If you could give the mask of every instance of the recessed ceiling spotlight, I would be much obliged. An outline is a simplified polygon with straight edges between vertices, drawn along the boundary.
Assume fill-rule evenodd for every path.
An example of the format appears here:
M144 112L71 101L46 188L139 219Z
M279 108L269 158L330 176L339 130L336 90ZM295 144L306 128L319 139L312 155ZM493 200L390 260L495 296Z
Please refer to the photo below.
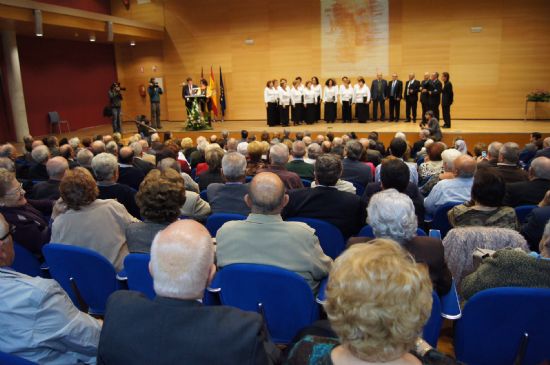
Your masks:
M136 42L132 40L131 42L130 40L130 46L135 46L136 44Z

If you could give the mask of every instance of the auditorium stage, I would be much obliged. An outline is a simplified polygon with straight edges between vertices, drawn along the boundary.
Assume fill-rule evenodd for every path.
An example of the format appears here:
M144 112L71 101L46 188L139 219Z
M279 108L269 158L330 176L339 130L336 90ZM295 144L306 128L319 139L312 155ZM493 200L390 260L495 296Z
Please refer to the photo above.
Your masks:
M449 143L459 136L465 139L471 149L475 143L481 142L488 143L497 140L502 142L513 141L523 145L529 141L529 134L535 131L545 134L550 134L550 120L458 120L453 120L453 129L443 129L444 141ZM325 134L330 131L337 135L353 131L360 137L366 137L371 131L377 131L382 141L389 142L395 133L399 131L406 133L410 142L416 140L419 129L419 124L400 122L369 122L365 124L355 123L344 124L340 122L330 124L320 122L313 125L304 125L287 127L292 133L310 131L312 135ZM218 134L224 130L229 131L232 137L239 137L241 129L246 129L252 134L258 135L265 130L271 133L282 132L284 127L268 127L264 121L228 121L212 123L213 130L193 131L185 131L185 121L162 121L163 128L159 132L172 132L175 139L187 136L194 138L200 135L208 136L212 134ZM60 134L64 137L92 137L99 134L108 134L112 131L110 125L106 124ZM123 124L124 137L127 138L136 132L135 123L126 120Z

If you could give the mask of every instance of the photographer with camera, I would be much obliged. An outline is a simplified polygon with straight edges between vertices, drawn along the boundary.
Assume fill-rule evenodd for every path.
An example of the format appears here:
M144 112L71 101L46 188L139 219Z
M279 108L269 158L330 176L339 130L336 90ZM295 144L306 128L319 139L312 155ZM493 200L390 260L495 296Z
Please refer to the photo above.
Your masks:
M158 84L154 77L149 80L148 93L150 98L151 110L151 121L153 128L161 129L160 116L160 95L163 94L163 90Z
M114 82L111 86L108 93L109 98L110 102L110 106L112 111L112 120L113 132L117 132L121 133L121 121L120 117L121 113L121 102L123 98L121 92L127 90L121 87L120 83Z

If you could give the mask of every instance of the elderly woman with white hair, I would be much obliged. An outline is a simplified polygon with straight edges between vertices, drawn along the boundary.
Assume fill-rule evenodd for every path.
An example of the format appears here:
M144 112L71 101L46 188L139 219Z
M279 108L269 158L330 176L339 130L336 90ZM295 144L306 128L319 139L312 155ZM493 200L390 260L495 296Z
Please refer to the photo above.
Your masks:
M424 196L428 196L435 185L442 180L453 179L455 176L453 172L454 166L454 162L458 157L463 156L461 152L453 148L444 150L441 154L441 158L443 162L442 166L444 171L440 174L432 175L424 185L420 189Z
M393 189L388 189L375 194L371 199L367 208L368 222L371 226L376 237L383 238L390 238L396 241L415 258L417 262L422 263L428 266L434 289L440 295L447 293L451 286L452 279L451 274L444 259L444 249L441 240L429 237L417 236L417 219L413 202L408 196ZM354 238L352 243L365 242L365 238Z

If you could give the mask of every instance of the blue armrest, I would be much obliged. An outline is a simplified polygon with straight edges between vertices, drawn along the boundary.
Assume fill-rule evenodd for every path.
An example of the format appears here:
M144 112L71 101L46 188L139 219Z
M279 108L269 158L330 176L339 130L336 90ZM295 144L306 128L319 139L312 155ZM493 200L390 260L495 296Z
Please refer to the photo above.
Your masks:
M447 319L454 320L461 318L462 314L461 310L459 297L457 291L454 279L453 279L451 288L449 292L440 298L441 306L441 316Z
M441 234L440 230L434 229L430 229L429 232L429 237L436 238L441 240Z
M316 302L321 305L324 305L326 301L326 293L325 293L328 280L328 277L327 277L320 282L319 290L316 298Z

